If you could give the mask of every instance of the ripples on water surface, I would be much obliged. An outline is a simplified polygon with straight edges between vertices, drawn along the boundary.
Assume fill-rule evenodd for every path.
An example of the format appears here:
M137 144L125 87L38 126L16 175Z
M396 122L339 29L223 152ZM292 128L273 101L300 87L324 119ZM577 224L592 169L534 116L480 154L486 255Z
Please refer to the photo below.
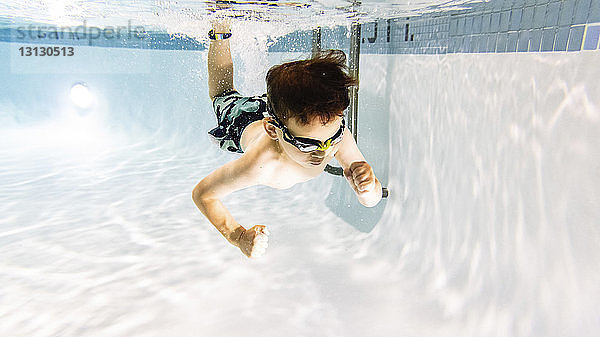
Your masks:
M167 1L163 0L151 1L79 1L75 0L67 1L52 0L44 1L21 1L9 0L0 5L0 23L11 24L18 24L30 22L50 24L60 26L80 25L84 19L89 26L103 27L108 26L126 25L129 21L153 29L164 31L174 34L185 34L202 40L206 40L206 31L212 19L225 17L234 18L237 22L235 29L256 36L268 36L276 38L297 30L310 29L319 26L331 27L341 25L345 26L353 22L368 22L376 19L402 17L434 10L457 8L468 1L449 1L431 0L409 1L364 1L360 3L338 0L300 1L224 1L221 9L216 10L214 1Z

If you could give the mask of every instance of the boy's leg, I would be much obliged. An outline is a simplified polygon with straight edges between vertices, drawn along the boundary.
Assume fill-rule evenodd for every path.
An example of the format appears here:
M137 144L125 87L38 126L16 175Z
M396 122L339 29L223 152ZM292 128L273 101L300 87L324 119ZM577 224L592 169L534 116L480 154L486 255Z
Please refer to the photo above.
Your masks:
M230 49L229 39L223 40L211 40L208 53L208 77L209 95L212 101L218 95L226 91L234 90L233 81L233 64ZM230 31L229 24L226 22L213 23L213 29L215 33L224 33Z

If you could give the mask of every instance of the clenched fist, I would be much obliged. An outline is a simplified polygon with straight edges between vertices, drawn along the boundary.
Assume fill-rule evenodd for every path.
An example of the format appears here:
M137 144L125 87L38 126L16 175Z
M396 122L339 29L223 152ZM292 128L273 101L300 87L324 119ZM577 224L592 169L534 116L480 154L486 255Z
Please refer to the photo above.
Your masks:
M237 245L244 254L249 257L254 258L259 257L265 254L266 249L268 245L268 235L270 234L267 228L263 225L256 225L251 228L243 232L237 241Z
M350 167L344 170L344 175L350 184L350 185L355 191L359 195L363 193L372 191L376 185L375 180L375 175L371 167L367 162L363 161L359 161L357 162L353 162Z

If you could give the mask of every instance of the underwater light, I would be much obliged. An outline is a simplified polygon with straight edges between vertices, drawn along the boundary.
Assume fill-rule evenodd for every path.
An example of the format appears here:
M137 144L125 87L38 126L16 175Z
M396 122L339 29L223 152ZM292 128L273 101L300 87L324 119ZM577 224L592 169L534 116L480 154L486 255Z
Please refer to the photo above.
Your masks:
M70 97L74 104L79 108L86 109L92 106L94 102L94 95L89 89L86 83L82 82L76 82L71 88L70 93Z

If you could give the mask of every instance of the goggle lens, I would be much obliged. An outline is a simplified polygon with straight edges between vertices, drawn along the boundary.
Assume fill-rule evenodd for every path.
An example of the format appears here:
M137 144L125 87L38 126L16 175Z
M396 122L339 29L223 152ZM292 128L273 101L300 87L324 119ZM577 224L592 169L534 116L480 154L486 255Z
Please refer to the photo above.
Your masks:
M293 145L297 148L302 152L307 153L312 152L318 150L325 151L330 147L340 142L343 138L343 133L345 126L345 122L342 118L342 123L337 133L331 138L327 140L323 143L317 140L311 139L310 138L294 137L290 134L286 127L272 112L272 108L268 103L269 112L275 121L271 122L274 125L278 127L282 130L284 140Z

